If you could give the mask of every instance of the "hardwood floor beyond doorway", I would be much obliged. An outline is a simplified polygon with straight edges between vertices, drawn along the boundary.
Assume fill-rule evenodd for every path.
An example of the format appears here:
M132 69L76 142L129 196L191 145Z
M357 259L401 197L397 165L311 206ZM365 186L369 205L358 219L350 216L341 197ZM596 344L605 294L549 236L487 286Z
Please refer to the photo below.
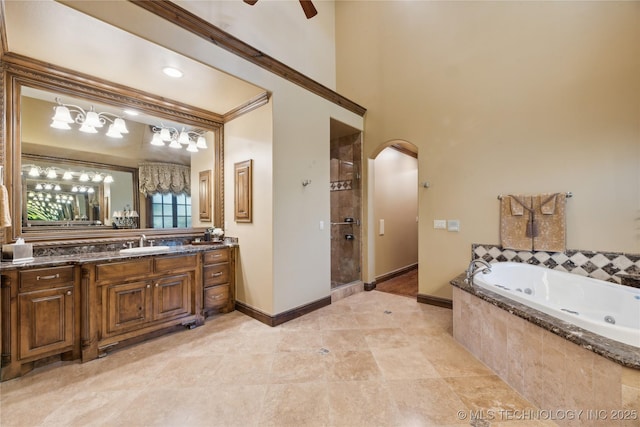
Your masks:
M376 283L376 290L383 292L414 298L417 298L418 290L418 269L416 268L398 276Z

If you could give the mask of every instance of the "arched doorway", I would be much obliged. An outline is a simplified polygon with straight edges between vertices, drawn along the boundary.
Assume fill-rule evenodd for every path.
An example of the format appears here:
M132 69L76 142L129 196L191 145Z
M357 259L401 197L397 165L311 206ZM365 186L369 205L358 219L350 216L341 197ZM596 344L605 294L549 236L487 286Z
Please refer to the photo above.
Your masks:
M373 211L374 267L377 290L410 297L417 298L418 287L418 150L416 146L407 141L395 140L381 145L373 157L372 186Z

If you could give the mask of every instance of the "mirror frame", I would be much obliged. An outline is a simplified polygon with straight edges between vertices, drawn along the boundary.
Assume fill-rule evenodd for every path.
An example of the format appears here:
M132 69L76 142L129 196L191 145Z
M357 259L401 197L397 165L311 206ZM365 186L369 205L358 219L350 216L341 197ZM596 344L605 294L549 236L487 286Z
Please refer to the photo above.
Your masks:
M21 172L21 125L20 120L21 90L23 86L49 91L123 108L133 108L159 118L178 122L213 131L214 137L214 146L212 194L214 203L213 216L214 224L224 224L223 137L223 127L224 119L221 115L98 78L13 53L6 53L2 59L3 101L6 114L1 118L4 130L5 150L4 155L6 166L5 177L9 177L8 187L13 226L6 229L4 239L5 244L22 236L22 225L20 219L22 215ZM96 230L92 232L63 230L59 231L29 231L28 235L29 242L44 242L48 241L127 238L142 232L148 236L176 236L197 234L206 227L199 228L141 229Z

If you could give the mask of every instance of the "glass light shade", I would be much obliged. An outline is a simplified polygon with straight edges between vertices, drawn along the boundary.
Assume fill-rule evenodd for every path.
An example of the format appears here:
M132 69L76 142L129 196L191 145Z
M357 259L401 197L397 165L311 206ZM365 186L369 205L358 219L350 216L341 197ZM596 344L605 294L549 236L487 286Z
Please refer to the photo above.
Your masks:
M135 218L139 217L139 213L138 215L137 211L133 210L132 212L131 210L130 216Z
M77 186L73 186L71 189L72 192L77 192L79 191Z
M92 182L100 182L104 179L103 178L101 174L95 174L92 179Z
M28 197L30 198L34 198L35 197L35 193L32 191L28 193Z
M54 106L55 113L52 119L54 122L58 122L68 124L74 123L74 120L71 116L70 110L64 106Z
M39 169L35 166L32 166L29 171L28 174L29 176L36 177L40 175Z
M99 114L94 111L89 111L88 113L87 111L83 124L89 126L96 128L100 128L102 127L104 123L104 119L100 120Z
M67 199L65 203L67 204L71 204L72 202L72 200L71 199Z
M165 128L163 128L162 130L161 128L160 136L163 141L171 141L171 133L169 129Z
M106 136L113 138L117 138L119 139L123 138L123 137L119 131L117 130L113 124L110 124L108 130L106 134Z
M67 123L60 121L53 120L51 124L50 123L50 127L58 129L67 130L71 129L71 127Z
M35 189L37 190L41 190L43 189L43 185L39 183L37 185L36 183Z
M84 182L89 181L89 177L87 173L84 172L80 175L79 180L79 181Z
M206 140L204 136L199 136L197 139L196 147L199 149L206 149L208 148L206 142Z
M154 134L150 143L152 145L159 146L163 146L165 145L163 139L159 133L154 133Z
M94 188L93 187L90 187L87 189L87 193L91 194L95 192Z
M78 188L78 192L79 192L83 193L87 191L87 188L85 186L81 186Z
M110 183L114 182L114 180L112 176L113 175L107 175L104 179L103 183Z
M44 188L45 190L49 190L53 189L53 185L49 183L47 183L44 186Z
M175 148L177 149L182 148L181 144L176 140L174 140L176 139L172 140L169 146L171 148Z
M85 121L79 129L79 131L87 133L97 133L97 131L94 127L89 125L88 125Z
M184 144L185 145L190 143L190 141L188 133L184 130L183 129L179 136L178 141L180 144Z
M128 129L127 129L125 121L121 118L116 118L114 121L113 125L116 130L121 134L125 134L129 133Z
M198 152L198 150L195 143L194 142L190 142L187 147L186 150L189 152L194 152L192 153Z
M57 191L61 191L61 188L59 184L57 184L54 186L54 190Z
M70 171L66 171L63 175L62 179L63 178L65 180L69 180L73 179L73 175Z
M49 169L46 176L49 179L55 179L57 178L57 174L55 170L56 169Z

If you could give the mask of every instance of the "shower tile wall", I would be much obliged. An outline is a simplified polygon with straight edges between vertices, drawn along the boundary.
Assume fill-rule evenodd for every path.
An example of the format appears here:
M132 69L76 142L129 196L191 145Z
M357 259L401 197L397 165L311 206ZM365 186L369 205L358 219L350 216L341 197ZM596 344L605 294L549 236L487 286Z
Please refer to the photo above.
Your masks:
M330 181L331 203L331 223L336 225L331 225L331 274L332 288L338 286L360 280L360 249L361 245L360 226L355 223L351 224L335 224L345 222L345 218L353 218L355 222L360 220L361 212L361 185L360 181L361 165L361 146L360 133L331 140L330 150ZM349 234L354 239L346 239Z

